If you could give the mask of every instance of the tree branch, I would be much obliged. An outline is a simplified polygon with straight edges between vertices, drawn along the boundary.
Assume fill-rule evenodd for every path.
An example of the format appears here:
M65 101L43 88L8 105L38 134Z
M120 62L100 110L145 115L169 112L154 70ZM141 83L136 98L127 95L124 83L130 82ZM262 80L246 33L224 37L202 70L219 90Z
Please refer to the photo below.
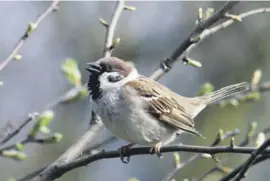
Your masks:
M111 23L106 27L107 29L106 34L106 38L104 46L104 50L103 57L110 57L111 55L111 47L112 49L114 35L116 28L117 23L124 8L125 4L124 5L124 0L119 0L116 5L115 8L114 12L111 19Z
M34 23L29 23L27 30L24 33L13 49L10 54L0 65L0 72L11 62L18 53L21 48L24 44L27 39L29 38L33 31L37 29L37 28L40 24L48 15L56 10L59 3L59 0L53 0L53 1L50 6L46 9L46 11L39 16Z
M187 51L190 46L198 42L195 40L194 42L194 38L197 39L197 35L201 33L206 29L213 25L215 23L224 18L225 13L226 13L232 9L239 1L229 1L226 3L211 16L205 20L201 21L193 30L190 34L180 45L173 53L172 55L161 62L161 64L160 68L153 73L151 77L151 78L156 80L157 79L162 76L169 71L170 71L173 66L174 63L179 59L183 59L185 56L186 51Z
M203 146L183 145L180 146L176 145L174 146L170 146L162 147L160 151L162 152L160 153L173 152L184 152L205 153L211 154L226 153L235 153L248 154L252 154L258 148L250 147L240 147L234 146L236 147L227 146L207 147ZM50 179L53 180L60 177L60 176L69 171L76 168L88 165L90 163L100 160L105 159L116 158L120 158L120 154L118 150L114 151L104 151L91 156L87 156L83 157L71 162L67 163L61 163L54 167L53 169L53 173L54 173ZM145 155L149 155L154 154L150 151L152 147L142 147L138 148L133 148L126 150L125 154L123 156ZM266 155L270 154L270 149L266 149L259 153L265 155Z

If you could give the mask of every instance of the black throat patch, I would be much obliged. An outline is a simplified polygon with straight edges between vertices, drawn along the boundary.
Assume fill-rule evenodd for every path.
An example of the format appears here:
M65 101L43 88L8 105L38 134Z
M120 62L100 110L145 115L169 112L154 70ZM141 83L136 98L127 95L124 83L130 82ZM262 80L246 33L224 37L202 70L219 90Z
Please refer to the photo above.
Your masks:
M103 73L101 72L91 72L91 74L89 76L88 82L87 87L88 85L88 90L90 91L90 95L92 95L92 99L95 101L102 96L102 90L100 89L100 85L99 76Z

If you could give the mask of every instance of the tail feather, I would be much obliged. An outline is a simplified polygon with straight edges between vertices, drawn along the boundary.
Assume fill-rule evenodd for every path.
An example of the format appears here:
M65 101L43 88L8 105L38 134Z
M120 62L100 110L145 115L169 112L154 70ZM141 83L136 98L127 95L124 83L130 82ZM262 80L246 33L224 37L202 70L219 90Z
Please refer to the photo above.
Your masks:
M249 90L250 86L250 84L246 82L242 82L242 83L235 84L222 88L207 95L199 97L203 101L205 105L211 104L223 99L234 95L244 91Z

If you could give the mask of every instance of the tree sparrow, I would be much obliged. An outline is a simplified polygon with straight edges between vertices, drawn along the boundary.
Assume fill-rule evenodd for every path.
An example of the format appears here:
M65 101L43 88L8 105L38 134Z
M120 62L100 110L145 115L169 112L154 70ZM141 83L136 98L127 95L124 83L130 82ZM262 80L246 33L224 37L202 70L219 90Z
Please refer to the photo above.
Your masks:
M194 135L201 136L195 128L193 119L208 105L227 97L249 89L249 83L241 83L228 86L204 96L190 98L181 96L155 81L139 74L136 69L129 64L118 58L113 57L102 58L93 63L89 63L89 67L87 69L90 73L88 84L88 89L94 102L93 108L101 118L105 126L116 136L131 143L127 147L133 146L133 144L153 146L153 150L158 156L161 145L165 145L175 140L176 136L184 132L190 133Z

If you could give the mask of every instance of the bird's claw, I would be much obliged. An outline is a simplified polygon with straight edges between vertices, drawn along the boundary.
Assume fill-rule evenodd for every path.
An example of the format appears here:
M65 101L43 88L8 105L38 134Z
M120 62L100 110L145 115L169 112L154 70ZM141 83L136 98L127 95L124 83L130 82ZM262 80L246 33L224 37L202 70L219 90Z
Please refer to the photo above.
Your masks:
M160 157L160 160L163 156L163 155L160 151L162 144L161 142L157 143L156 145L150 149L150 151L152 154L156 154L159 159Z
M132 146L133 146L133 144L129 144L124 146L123 145L120 149L119 147L120 158L122 162L126 164L129 163L130 160L130 156L125 156L128 149Z
M123 163L128 164L130 160L130 156L125 157L121 155L120 158Z

